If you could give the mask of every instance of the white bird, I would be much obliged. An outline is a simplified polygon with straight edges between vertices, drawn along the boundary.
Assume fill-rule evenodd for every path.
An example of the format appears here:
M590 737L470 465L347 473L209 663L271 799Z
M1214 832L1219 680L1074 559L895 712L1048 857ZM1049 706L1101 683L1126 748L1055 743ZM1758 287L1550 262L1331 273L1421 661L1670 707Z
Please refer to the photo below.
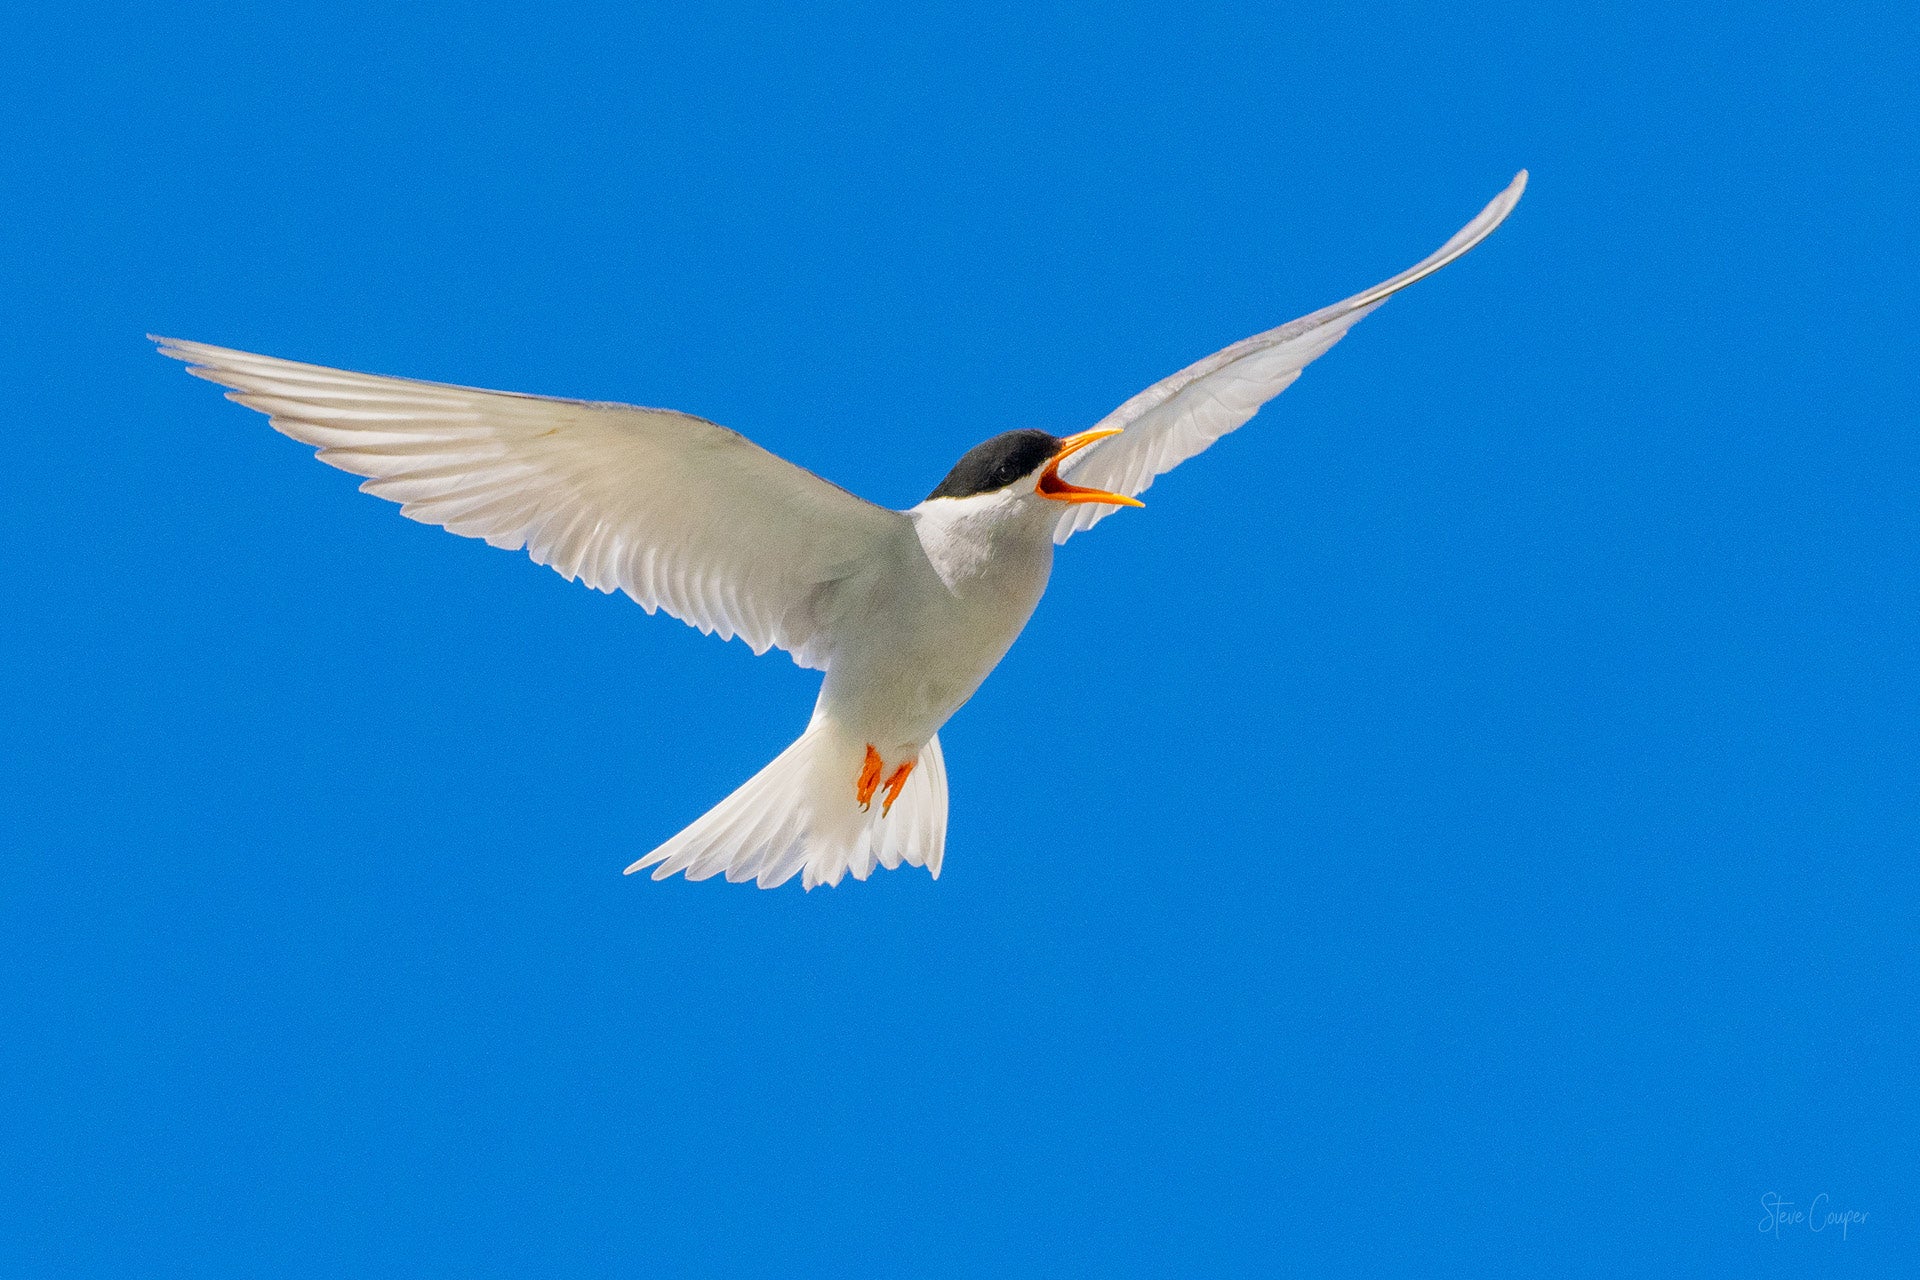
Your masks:
M650 613L659 608L707 633L743 638L757 654L776 646L825 676L809 725L792 745L699 820L626 869L776 886L801 873L806 888L907 863L940 874L949 804L938 731L1002 659L1038 603L1049 577L1055 546L1137 498L1161 475L1243 424L1386 298L1462 256L1505 220L1526 186L1524 170L1477 217L1418 265L1332 306L1236 343L1139 393L1090 429L1061 439L1035 428L1005 432L968 451L925 501L904 512L873 505L708 420L668 410L506 393L337 370L181 340L154 338L163 354L179 359L334 466L367 478L361 489L401 503L402 515L514 550L603 592L624 591Z

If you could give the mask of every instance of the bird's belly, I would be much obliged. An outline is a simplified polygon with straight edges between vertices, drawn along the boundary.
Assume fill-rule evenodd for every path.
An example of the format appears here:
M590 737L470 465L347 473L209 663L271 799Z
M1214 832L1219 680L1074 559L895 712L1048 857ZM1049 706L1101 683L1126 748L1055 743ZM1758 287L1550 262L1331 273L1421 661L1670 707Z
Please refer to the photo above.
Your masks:
M1031 615L1046 581L1043 573L1038 581L997 584L1001 590L978 590L959 596L937 591L910 601L890 600L848 633L833 654L818 709L875 744L886 757L917 750L968 700L1009 649Z

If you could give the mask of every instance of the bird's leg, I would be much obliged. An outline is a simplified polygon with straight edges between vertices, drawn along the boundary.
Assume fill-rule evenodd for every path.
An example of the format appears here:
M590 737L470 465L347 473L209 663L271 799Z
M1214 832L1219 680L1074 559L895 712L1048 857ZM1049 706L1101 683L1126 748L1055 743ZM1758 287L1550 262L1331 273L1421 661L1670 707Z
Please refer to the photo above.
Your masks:
M886 793L883 803L883 818L889 813L892 805L896 800L907 781L917 761L911 760L897 767L884 784Z
M863 811L869 810L872 798L880 785L883 766L881 758L873 745L868 743L864 762L855 784L856 799Z

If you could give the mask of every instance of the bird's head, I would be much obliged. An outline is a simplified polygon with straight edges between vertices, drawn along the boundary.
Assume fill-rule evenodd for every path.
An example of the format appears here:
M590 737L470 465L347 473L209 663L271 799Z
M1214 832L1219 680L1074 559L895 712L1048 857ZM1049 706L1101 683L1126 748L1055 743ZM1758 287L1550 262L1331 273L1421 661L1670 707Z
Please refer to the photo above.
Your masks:
M1059 477L1058 470L1064 460L1088 446L1119 433L1120 428L1099 428L1063 438L1037 429L1018 429L995 436L967 452L927 499L964 499L996 494L1020 500L1020 505L1045 510L1049 501L1067 504L1100 503L1139 507L1144 505L1139 499L1103 490L1075 485Z

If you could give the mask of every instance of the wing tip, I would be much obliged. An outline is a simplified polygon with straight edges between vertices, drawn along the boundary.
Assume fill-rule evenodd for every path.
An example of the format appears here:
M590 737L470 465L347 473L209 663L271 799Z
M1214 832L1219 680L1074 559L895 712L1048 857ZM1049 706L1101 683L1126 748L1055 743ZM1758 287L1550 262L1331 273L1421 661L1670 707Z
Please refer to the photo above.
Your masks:
M1454 239L1468 241L1452 256L1457 257L1478 244L1500 226L1515 207L1526 190L1530 177L1529 171L1523 167L1512 179Z
M195 357L186 349L199 345L188 341L151 333L144 335L148 341L154 344L159 354L167 357L192 363Z
M1527 188L1530 178L1530 172L1523 167L1489 205L1489 210L1497 206L1500 211L1498 220L1503 220L1517 204Z
M188 364L188 372L204 377L212 377L203 370L221 367L224 357L244 357L248 354L195 341L148 333L145 338L154 344L159 354Z

